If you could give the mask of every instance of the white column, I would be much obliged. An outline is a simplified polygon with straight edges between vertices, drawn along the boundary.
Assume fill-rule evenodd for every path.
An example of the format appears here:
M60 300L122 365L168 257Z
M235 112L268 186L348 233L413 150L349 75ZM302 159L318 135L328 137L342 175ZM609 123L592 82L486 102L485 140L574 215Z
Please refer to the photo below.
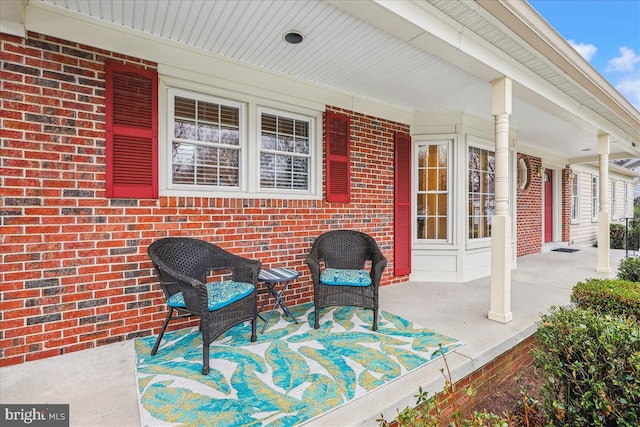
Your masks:
M505 77L492 82L492 113L495 119L495 214L492 219L491 252L491 291L489 319L503 323L507 323L512 320L511 303L511 233L512 221L510 216L509 201L509 119L512 109L512 81Z
M611 271L610 264L610 229L610 209L609 178L608 174L609 168L609 135L598 135L599 173L599 204L598 221L597 238L598 242L597 263L597 272L608 273Z

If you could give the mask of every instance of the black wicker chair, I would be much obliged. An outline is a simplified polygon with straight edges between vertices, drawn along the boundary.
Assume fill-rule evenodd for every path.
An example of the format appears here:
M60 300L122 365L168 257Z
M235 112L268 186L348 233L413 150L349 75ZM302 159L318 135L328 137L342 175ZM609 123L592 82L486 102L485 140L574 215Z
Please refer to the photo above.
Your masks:
M387 264L387 260L381 252L375 240L370 236L362 232L351 230L337 230L324 233L316 239L306 260L311 272L314 288L315 329L319 328L319 312L321 308L331 306L342 305L362 307L373 310L373 319L372 330L377 330L378 308L378 288L384 270ZM370 270L364 269L370 260ZM324 268L320 262L324 260Z
M257 310L256 285L261 267L261 262L240 257L206 241L189 238L169 238L154 241L148 248L148 253L153 263L166 298L169 309L168 313L151 353L156 354L169 321L178 317L199 316L203 343L203 364L202 373L206 376L209 372L209 346L218 336L233 326L245 321L251 321L251 342L256 340L256 322ZM227 271L231 273L231 281L207 283L207 276L213 271ZM178 313L177 317L173 317L174 311Z

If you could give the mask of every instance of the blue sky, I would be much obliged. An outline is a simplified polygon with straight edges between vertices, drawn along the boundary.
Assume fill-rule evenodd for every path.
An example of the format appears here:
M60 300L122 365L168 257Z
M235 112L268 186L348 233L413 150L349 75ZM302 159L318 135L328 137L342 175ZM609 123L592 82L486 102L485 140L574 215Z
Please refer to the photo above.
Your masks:
M529 0L530 5L560 34L571 43L583 57L640 111L640 0Z

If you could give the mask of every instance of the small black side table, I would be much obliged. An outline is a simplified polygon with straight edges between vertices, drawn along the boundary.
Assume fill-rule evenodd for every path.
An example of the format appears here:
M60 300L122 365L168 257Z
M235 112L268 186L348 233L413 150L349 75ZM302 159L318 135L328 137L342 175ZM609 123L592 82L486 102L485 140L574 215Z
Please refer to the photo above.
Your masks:
M292 314L286 305L283 300L284 295L290 283L299 277L300 273L294 270L285 268L273 268L261 270L258 277L259 280L265 283L268 289L268 294L265 298L258 312L261 313L270 295L273 295L276 299L274 304L267 316L265 320L259 313L258 315L265 323L261 333L265 333L264 332L273 312L277 306L280 306L285 314L289 316L296 324L298 323L297 319ZM282 289L278 292L276 289L276 284L283 283Z

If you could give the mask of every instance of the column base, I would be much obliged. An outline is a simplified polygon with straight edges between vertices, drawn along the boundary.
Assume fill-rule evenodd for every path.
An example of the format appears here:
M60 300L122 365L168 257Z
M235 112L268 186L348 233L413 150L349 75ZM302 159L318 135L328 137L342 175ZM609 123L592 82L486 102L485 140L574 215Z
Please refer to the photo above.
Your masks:
M506 323L505 324L513 320L512 312L505 313L501 313L490 311L489 310L488 317L489 319L497 322L504 323Z
M611 272L611 268L609 267L597 267L596 271L600 273L609 273Z

